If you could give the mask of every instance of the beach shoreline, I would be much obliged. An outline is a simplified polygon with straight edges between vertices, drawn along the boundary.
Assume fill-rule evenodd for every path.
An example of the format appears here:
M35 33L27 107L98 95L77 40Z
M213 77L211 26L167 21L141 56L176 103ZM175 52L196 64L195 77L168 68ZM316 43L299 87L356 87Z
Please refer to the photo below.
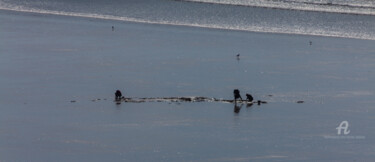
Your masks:
M233 28L227 28L208 26L203 25L183 24L177 24L169 22L163 22L165 23L157 22L137 20L132 18L124 18L113 16L107 15L101 16L97 15L81 14L58 12L56 13L51 11L37 12L30 10L18 10L8 9L2 8L4 9L0 9L0 12L8 12L12 13L12 12L20 14L26 14L24 15L33 14L43 16L47 16L68 17L80 19L87 19L90 21L107 21L111 22L111 21L127 23L132 24L165 26L175 27L188 28L199 28L213 31L214 30L220 31L235 32L248 32L257 34L266 34L287 35L291 35L311 37L329 37L334 38L351 39L366 40L375 41L375 39L368 38L362 37L351 37L335 35L313 34L298 33L286 32L282 32L262 31L261 29L257 30L253 30Z

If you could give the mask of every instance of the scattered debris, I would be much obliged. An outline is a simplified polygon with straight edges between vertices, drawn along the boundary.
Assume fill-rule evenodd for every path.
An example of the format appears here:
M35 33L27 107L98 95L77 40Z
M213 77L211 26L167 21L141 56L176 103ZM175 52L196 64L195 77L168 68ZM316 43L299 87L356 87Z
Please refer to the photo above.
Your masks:
M230 103L234 103L234 100L220 99L216 98L202 97L158 97L154 98L153 97L149 98L123 98L120 100L115 100L115 102L126 102L133 103L152 102L178 102L176 103L183 102L215 102ZM237 100L237 103L252 104L257 102L252 102L244 100ZM260 101L260 103L268 103L265 101Z

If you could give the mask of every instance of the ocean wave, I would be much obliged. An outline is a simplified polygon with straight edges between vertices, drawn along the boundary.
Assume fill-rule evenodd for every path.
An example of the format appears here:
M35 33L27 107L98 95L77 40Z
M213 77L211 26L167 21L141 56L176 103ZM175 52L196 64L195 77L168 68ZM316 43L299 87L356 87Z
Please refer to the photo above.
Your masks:
M374 36L368 34L348 32L340 32L328 30L314 29L314 30L301 27L297 26L296 28L285 28L285 26L275 26L253 25L233 25L212 23L192 22L179 21L161 20L151 20L144 18L138 18L122 16L118 16L102 14L88 13L71 12L61 11L48 10L32 8L20 5L11 5L4 3L0 0L0 10L4 10L22 12L42 14L56 15L65 16L78 17L98 19L108 20L123 21L137 23L157 24L162 25L182 26L193 27L206 28L224 30L244 31L251 32L269 33L286 34L306 35L317 36L335 37L346 38L362 39L369 40L375 40Z
M326 12L333 13L352 14L371 15L375 15L375 4L371 3L367 3L363 4L359 3L344 3L341 1L334 2L330 1L321 1L287 0L246 0L248 1L242 0L174 0L179 1L199 3L215 4L226 5L239 6L250 7L254 7L271 8L276 9L299 10L303 11Z

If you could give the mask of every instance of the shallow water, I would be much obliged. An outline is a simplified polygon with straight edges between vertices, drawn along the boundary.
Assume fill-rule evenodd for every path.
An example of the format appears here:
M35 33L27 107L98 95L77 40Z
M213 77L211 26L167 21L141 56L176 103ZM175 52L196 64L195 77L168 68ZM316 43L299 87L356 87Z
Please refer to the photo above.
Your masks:
M368 161L374 158L374 84L375 49L372 41L349 39L256 33L131 23L113 21L1 11L0 18L0 99L0 161L182 161L298 161L302 160L311 161ZM123 103L117 106L113 100L115 89L121 89L126 97L140 97L201 96L230 99L234 88L240 89L242 95L250 93L257 99L267 100L268 104L248 106L243 105L237 114L233 104L219 103L167 103ZM365 139L328 139L324 136L338 136L336 128L344 119L350 123L350 136L363 136ZM300 100L306 101L301 104L296 104ZM240 52L240 59L235 57ZM115 31L110 30L114 24Z

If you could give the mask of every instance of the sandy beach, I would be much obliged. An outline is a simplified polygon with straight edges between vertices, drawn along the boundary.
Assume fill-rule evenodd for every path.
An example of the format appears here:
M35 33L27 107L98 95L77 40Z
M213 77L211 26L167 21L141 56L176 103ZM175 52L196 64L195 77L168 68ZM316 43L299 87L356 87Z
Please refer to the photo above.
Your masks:
M139 23L0 10L0 162L16 161L370 161L375 158L374 122L375 110L375 50L374 41L368 40L283 34L276 34ZM266 100L267 104L247 106L228 103L151 102L141 103L122 103L118 105L113 101L114 93L119 88L126 97L168 97L199 96L233 99L233 89L239 89L243 98L250 92L256 100ZM338 135L336 127L343 121L349 121L350 137Z

